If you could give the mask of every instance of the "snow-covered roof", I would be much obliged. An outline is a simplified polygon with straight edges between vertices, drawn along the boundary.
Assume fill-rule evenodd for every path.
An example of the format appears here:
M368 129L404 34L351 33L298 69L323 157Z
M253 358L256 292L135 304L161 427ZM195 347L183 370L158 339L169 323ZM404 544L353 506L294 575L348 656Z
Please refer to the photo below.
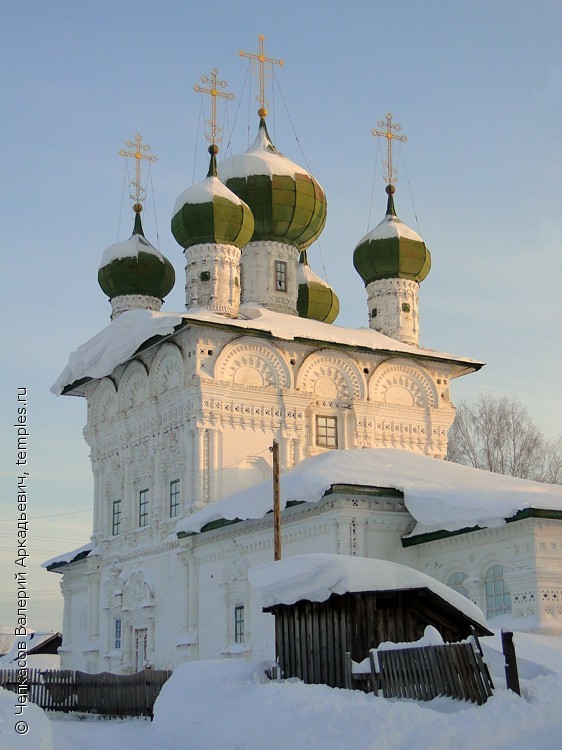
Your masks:
M281 477L280 492L282 509L290 501L317 502L333 484L346 484L396 489L403 492L406 507L417 523L411 536L442 530L451 531L477 526L484 527L499 526L519 511L529 508L562 511L562 486L545 484L492 473L400 449L387 448L373 449L358 449L329 451L303 461ZM266 515L272 508L272 482L267 481L226 497L177 523L176 532L198 533L207 523L222 519L258 519Z
M67 564L71 562L76 558L84 553L90 553L94 550L94 544L90 542L80 547L52 558L40 564L42 568L48 568L52 566ZM83 556L86 557L86 554Z
M202 308L192 308L184 313L164 313L145 310L128 310L117 317L105 328L71 354L67 365L50 390L59 396L66 386L84 378L100 378L108 375L119 365L127 361L144 342L155 336L163 336L171 333L182 321L209 323L237 328L243 331L255 331L266 332L278 339L290 341L296 339L322 341L328 344L337 344L362 348L374 351L395 352L433 359L457 362L472 369L479 369L483 362L400 342L369 328L347 328L272 311L252 303L240 306L240 317L236 319L226 318Z
M120 364L127 361L145 341L155 336L162 336L173 333L175 327L182 322L181 314L165 313L137 309L126 311L117 317L105 328L71 354L67 365L51 389L54 394L60 395L66 386L84 378L101 378L109 374Z
M243 201L228 188L223 183L218 177L210 176L204 180L189 187L180 194L176 200L173 212L173 217L177 214L185 204L194 204L211 203L214 196L225 198L235 205L241 205Z
M396 216L388 213L379 224L362 238L358 244L374 240L396 238L402 238L416 241L423 242L422 238L413 230L409 227Z
M162 263L166 262L164 256L142 235L137 233L132 235L130 238L122 242L116 243L108 247L104 252L99 267L103 268L114 260L133 257L138 258L139 251L141 252L156 256Z
M383 560L327 553L316 553L288 557L282 560L253 567L247 572L252 586L260 594L264 608L282 604L289 605L301 600L323 602L333 594L371 591L375 592L408 590L426 588L471 619L487 629L487 623L479 607L459 593L424 573L403 565Z
M10 648L4 655L0 656L0 667L8 667L10 663L18 658L18 652L22 650L19 644L25 641L26 645L26 653L31 656L31 652L35 652L43 645L55 638L60 637L60 633L54 632L29 631L23 636L14 636Z
M225 159L219 166L219 173L224 181L234 177L247 177L253 175L274 175L294 177L295 174L308 174L306 170L283 155L273 146L264 127L260 127L256 139L246 153L235 155Z

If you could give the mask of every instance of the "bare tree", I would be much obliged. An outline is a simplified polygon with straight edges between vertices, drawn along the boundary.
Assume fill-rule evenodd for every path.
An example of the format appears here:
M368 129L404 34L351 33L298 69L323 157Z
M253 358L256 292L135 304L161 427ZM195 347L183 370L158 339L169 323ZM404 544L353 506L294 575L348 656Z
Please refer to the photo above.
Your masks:
M14 640L14 636L1 630L0 631L0 656L5 655L9 651L12 646Z
M476 467L497 473L551 483L562 484L562 461L561 440L548 442L533 422L524 406L515 398L495 398L482 394L475 404L460 402L449 435L447 460Z

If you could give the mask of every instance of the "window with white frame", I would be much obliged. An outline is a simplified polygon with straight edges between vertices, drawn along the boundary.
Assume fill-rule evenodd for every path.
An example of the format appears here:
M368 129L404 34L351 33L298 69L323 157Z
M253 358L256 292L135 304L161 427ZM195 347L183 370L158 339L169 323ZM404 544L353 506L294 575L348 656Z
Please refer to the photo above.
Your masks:
M114 623L114 649L119 650L121 649L122 637L122 620L119 618L117 618Z
M469 596L468 589L463 585L466 578L468 577L467 574L461 571L457 571L450 576L447 581L447 585L459 593L468 598Z
M169 501L169 514L171 518L177 516L179 512L180 502L180 481L181 480L177 479L170 482Z
M276 286L276 290L281 291L287 291L287 263L282 261L275 261Z
M234 639L235 643L243 644L245 641L245 609L244 605L237 605L234 609Z
M121 522L122 504L121 499L113 501L112 506L112 535L118 535L120 532Z
M338 443L337 438L337 417L331 416L326 416L318 415L316 418L316 445L332 448L337 448Z
M508 587L504 579L503 565L497 564L489 568L486 572L484 578L485 582L486 600L486 616L491 617L511 613L511 595Z
M149 517L149 489L144 489L139 491L139 527L145 527L148 525Z

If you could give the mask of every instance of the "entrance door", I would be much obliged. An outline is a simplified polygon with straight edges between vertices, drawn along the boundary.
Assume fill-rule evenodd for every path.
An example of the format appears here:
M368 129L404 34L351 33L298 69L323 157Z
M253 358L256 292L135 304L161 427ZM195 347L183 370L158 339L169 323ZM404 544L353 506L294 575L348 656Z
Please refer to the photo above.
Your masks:
M136 671L141 671L145 668L145 664L147 656L147 629L135 629L135 667Z

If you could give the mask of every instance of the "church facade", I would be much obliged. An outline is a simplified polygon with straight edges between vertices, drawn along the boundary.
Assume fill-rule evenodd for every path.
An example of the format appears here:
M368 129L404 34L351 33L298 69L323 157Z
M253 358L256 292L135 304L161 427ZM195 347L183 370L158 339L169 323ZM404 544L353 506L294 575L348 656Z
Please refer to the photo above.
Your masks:
M370 328L353 330L332 325L339 304L333 290L310 269L305 251L320 234L326 221L326 197L310 173L283 156L271 142L262 112L257 139L248 151L216 167L217 146L210 146L209 174L177 198L171 229L186 254L186 313L160 313L161 302L175 281L173 267L144 237L138 201L132 237L105 250L98 279L112 306L112 323L70 361L55 387L58 392L85 397L87 404L86 440L90 448L94 485L94 516L91 542L80 550L47 562L48 569L61 574L64 604L62 668L131 673L144 667L169 668L187 659L231 657L273 658L273 617L264 614L248 583L248 568L272 559L271 516L205 525L197 534L178 531L182 521L271 477L271 441L279 442L282 475L312 457L338 450L394 448L434 460L444 459L454 410L450 397L450 381L481 368L480 362L419 347L418 291L431 266L424 240L396 217L393 183L387 185L387 211L381 223L357 244L353 261L365 284ZM539 628L562 629L562 515L529 515L497 528L407 537L416 523L395 486L378 486L375 473L368 487L342 477L318 502L293 504L283 511L283 555L317 551L388 559L417 568L463 592L492 616L512 612Z

